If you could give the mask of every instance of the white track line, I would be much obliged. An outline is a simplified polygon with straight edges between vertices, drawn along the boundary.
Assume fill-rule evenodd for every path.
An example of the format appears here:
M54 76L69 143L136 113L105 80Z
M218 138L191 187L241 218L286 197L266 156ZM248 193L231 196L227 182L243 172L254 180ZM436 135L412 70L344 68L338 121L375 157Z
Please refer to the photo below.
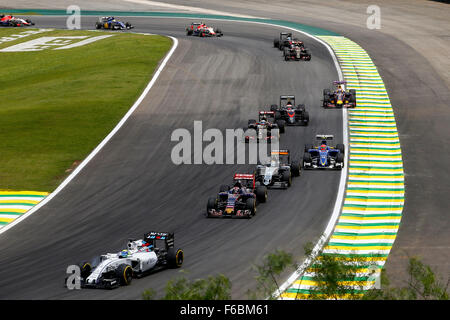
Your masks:
M12 222L0 229L0 234L2 234L25 219L30 216L46 204L67 186L79 173L101 150L119 130L131 115L139 106L154 84L178 45L178 41L176 38L169 36L174 41L171 49L161 64L143 92L126 114L108 135L104 139L83 161L54 191L38 204L30 210Z

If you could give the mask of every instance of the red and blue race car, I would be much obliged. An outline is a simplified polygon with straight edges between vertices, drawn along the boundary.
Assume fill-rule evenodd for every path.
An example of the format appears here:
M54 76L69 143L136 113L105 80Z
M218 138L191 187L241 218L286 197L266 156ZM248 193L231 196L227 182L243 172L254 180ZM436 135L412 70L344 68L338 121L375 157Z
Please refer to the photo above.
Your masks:
M19 27L27 26L31 26L35 24L31 21L32 20L15 17L11 15L2 15L4 14L0 15L0 26Z
M223 36L223 34L221 30L217 28L209 27L205 24L203 22L197 23L199 22L192 22L191 25L186 28L186 35L189 36L210 37L219 37Z
M311 144L306 144L304 149L303 164L303 169L334 169L341 170L344 166L344 160L345 148L344 144L338 144L334 147L329 145L330 144L326 141L333 140L333 135L316 135L316 139L321 141L320 145L314 146Z

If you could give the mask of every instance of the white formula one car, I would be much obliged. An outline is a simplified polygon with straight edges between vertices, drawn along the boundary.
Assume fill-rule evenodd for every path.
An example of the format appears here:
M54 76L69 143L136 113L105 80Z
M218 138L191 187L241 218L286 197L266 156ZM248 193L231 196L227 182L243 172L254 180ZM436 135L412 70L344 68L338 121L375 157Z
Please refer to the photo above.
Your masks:
M96 265L85 262L80 265L80 278L81 287L88 288L101 288L112 289L122 285L129 285L134 277L141 277L152 272L162 269L179 267L183 264L184 255L181 249L174 250L174 234L165 232L150 232L144 235L144 239L136 240L129 240L126 249L116 253L108 253L100 256Z

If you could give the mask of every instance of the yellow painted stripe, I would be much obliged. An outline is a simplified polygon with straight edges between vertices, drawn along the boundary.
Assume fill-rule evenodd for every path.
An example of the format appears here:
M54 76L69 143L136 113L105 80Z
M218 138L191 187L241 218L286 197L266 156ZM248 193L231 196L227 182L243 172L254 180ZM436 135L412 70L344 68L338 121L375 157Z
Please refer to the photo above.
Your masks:
M336 228L343 229L353 229L351 230L360 229L368 230L371 229L390 229L394 230L398 229L398 226L389 226L385 225L381 226L366 226L362 225L348 226L337 225Z
M360 250L364 251L371 250L390 250L392 247L392 245L386 246L373 246L369 247L361 246L363 247L352 246L348 246L340 245L338 246L327 246L323 249L326 250L352 250L356 251Z
M50 193L47 192L43 192L29 191L0 191L0 195L37 195L46 196Z
M396 235L386 235L368 236L364 236L364 234L360 234L362 235L354 236L334 235L330 238L333 239L352 240L367 240L386 239L395 239L396 237Z
M13 221L14 220L16 219L14 218L0 218L0 222L4 222L9 223Z
M34 204L38 204L40 201L41 200L34 201L36 200L23 200L19 198L15 200L1 200L1 197L0 199L0 204L18 203Z
M20 213L24 213L28 211L27 209L1 209L2 212Z

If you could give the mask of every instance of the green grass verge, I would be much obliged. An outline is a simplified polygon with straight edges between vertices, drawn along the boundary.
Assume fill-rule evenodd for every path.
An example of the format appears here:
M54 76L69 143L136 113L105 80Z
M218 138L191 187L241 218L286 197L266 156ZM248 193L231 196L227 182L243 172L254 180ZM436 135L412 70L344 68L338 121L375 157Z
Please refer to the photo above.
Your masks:
M113 128L139 96L151 78L159 62L170 49L172 42L168 37L106 32L93 34L114 34L114 36L81 47L64 50L47 50L36 52L0 52L0 189L13 190L29 190L52 191L69 174L67 170L73 167L74 163L83 160ZM18 41L0 44L0 48L42 36L70 35L94 35L89 31L56 30L47 33L24 38ZM0 38L25 31L25 29L0 29Z

